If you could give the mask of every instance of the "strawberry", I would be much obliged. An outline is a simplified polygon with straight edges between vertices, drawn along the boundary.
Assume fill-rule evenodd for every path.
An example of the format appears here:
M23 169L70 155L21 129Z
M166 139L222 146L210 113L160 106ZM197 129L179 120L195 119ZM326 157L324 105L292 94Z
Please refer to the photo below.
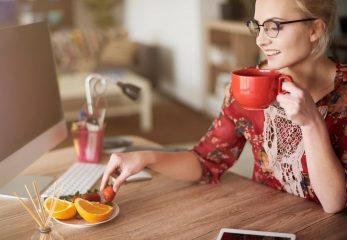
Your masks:
M107 186L103 191L103 195L106 202L112 202L112 200L113 200L115 196L115 192L113 190L112 186Z
M82 198L88 201L95 202L101 202L101 198L99 194L97 193L86 193L82 195Z

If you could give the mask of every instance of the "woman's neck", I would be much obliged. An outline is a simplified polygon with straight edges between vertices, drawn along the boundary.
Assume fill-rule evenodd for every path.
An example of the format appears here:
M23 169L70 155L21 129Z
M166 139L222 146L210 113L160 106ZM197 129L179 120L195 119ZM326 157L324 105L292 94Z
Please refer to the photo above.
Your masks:
M336 72L336 64L328 58L324 56L317 59L310 58L300 64L283 69L281 72L292 76L295 83L300 87L306 90L310 93L312 97L315 102L317 101L330 92L334 89L334 83Z

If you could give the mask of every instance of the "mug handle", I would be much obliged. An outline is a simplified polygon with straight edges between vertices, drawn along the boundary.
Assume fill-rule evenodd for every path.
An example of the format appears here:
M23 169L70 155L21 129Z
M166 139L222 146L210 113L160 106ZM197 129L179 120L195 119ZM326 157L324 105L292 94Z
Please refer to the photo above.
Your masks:
M281 74L278 79L278 93L280 94L284 94L288 93L288 92L282 89L282 83L285 81L289 82L293 82L293 80L291 76L287 75Z

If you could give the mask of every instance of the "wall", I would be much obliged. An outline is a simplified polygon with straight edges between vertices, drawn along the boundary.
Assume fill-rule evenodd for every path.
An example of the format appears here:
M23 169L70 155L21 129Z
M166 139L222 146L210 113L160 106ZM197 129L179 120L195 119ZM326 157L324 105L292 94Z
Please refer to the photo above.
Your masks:
M158 45L161 49L160 63L159 67L163 70L160 75L160 87L167 92L195 109L203 109L203 87L202 47L201 0L127 0L125 3L125 25L131 38L135 40Z

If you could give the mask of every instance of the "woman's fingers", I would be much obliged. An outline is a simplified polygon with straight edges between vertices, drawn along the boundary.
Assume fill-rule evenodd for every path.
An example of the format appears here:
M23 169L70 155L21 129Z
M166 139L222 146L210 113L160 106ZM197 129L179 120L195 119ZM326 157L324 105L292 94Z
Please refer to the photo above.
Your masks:
M120 163L119 158L116 154L112 154L110 159L107 165L105 170L101 181L100 188L101 191L105 188L108 183L109 179L112 175L118 171L119 163Z
M112 154L110 159L107 165L102 178L100 186L101 192L105 188L109 181L109 178L112 177L115 179L113 184L113 188L115 192L118 190L122 183L124 183L129 176L141 170L145 167L139 153L134 152L132 153L124 153Z
M294 83L290 82L284 82L282 85L282 89L290 93L289 94L295 97L300 99L304 98L305 94L304 90L296 86ZM289 95L288 94L284 94L287 95Z
M113 191L116 193L121 185L123 184L130 175L128 171L123 170L117 178L115 178L113 185Z
M288 92L288 94L279 94L276 99L281 107L284 109L288 119L301 126L305 125L314 117L317 112L316 106L310 94L303 89L299 88L294 83L285 82L282 86L284 90Z

